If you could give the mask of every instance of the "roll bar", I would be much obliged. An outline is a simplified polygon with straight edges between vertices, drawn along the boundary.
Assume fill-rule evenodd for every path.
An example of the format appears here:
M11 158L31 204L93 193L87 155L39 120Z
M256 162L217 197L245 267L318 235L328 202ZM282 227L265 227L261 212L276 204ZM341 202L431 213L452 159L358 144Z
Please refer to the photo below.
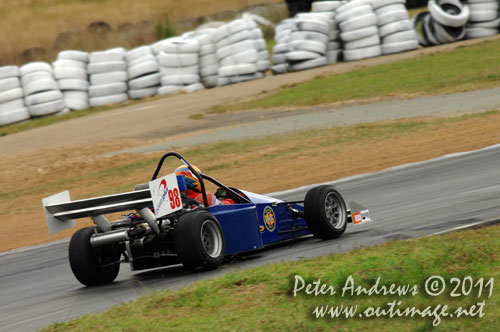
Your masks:
M198 173L184 157L178 153L174 152L168 152L162 156L158 164L151 180L152 181L156 179L162 167L165 160L169 157L175 157L181 161L196 177L200 181L200 185L202 190L202 195L205 207L209 206L205 188L204 179L208 180L216 185L225 189L238 197L240 197L248 203L252 203L247 198L240 195L236 192L230 188L224 185L218 181L207 175Z
M172 156L177 158L178 159L197 177L200 182L201 187L202 191L202 195L205 207L208 207L208 200L206 194L205 185L203 179L203 177L198 173L184 157L178 153L174 152L168 152L162 156L159 162L151 180L151 181L156 180L157 177L162 167L164 162L167 158Z

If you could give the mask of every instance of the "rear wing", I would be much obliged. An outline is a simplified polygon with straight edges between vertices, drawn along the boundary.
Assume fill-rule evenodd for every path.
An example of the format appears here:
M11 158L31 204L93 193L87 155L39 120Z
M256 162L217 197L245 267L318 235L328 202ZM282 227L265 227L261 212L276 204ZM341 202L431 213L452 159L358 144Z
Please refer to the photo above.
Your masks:
M110 231L111 227L108 221L103 215L111 213L134 210L146 221L155 232L159 233L157 219L182 208L182 202L178 192L186 190L186 185L182 176L177 176L173 173L147 183L138 185L134 191L109 195L86 199L72 201L68 190L48 197L42 200L45 215L49 233L52 234L74 227L76 224L75 219L90 217L101 231ZM177 190L178 199L176 207L170 207L169 195L171 190ZM151 207L154 207L155 213L151 212Z
M140 211L153 206L153 202L149 188L130 192L122 193L80 200L72 201L68 190L48 197L43 199L42 202L49 232L52 234L74 227L76 224L75 219L90 217L103 230L110 228L106 225L107 221L103 216L104 214L132 210Z

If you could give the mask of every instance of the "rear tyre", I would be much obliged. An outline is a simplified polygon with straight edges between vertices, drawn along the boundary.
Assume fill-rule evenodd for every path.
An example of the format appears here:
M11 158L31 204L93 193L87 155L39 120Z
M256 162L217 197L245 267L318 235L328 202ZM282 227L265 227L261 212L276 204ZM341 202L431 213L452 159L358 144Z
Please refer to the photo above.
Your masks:
M224 237L222 229L219 223L212 214L206 211L196 211L181 216L176 225L174 232L174 244L180 260L184 267L192 271L201 270L208 270L218 268L224 259L225 245Z
M120 264L115 262L120 261L121 251L115 245L111 245L95 248L91 246L90 241L91 236L95 233L95 227L88 227L78 230L72 237L69 246L69 257L70 265L74 275L79 282L87 286L92 286L105 284L113 282L116 278L119 272Z
M312 234L316 237L324 240L336 238L342 235L345 231L347 223L347 209L343 198L339 191L334 187L330 185L322 185L309 190L306 195L304 203L305 217L308 226Z

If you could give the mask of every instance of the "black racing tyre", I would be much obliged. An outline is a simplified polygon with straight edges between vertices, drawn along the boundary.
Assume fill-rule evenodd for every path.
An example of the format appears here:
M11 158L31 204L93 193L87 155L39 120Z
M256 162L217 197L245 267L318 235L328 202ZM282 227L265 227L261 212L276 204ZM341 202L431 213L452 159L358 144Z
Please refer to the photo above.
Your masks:
M225 247L224 235L220 224L212 214L206 211L196 211L181 216L176 224L174 232L174 245L180 260L184 267L192 271L200 270L208 270L218 268L224 259Z
M119 272L120 267L120 263L111 264L120 261L121 252L116 245L111 245L95 248L91 246L90 241L91 235L95 233L95 227L88 227L78 230L72 237L69 246L69 262L74 275L79 282L87 286L93 286L105 284L113 282L116 278Z
M312 234L319 239L326 240L336 238L342 235L345 231L347 224L347 210L345 202L341 194L334 186L328 185L322 185L309 190L306 195L304 203L305 217L308 226Z

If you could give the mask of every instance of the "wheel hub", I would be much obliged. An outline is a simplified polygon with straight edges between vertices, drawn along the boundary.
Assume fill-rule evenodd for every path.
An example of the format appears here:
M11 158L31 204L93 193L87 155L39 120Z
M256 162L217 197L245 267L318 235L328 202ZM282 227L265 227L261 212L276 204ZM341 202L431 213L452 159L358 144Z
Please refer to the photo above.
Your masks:
M339 203L338 199L333 193L329 193L325 200L325 213L329 223L335 228L342 228L345 222L343 215L341 212L342 207Z
M215 258L220 256L222 248L222 238L219 230L215 223L211 220L206 220L203 224L201 228L201 238L203 247L207 254L211 257Z

